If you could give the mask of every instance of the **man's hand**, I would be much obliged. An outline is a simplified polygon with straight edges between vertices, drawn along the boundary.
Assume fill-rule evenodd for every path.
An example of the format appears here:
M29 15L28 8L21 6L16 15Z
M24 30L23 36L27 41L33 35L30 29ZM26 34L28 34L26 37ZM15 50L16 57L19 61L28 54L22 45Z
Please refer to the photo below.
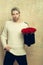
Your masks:
M9 51L11 48L12 47L8 46L8 44L4 47L4 51L5 50Z

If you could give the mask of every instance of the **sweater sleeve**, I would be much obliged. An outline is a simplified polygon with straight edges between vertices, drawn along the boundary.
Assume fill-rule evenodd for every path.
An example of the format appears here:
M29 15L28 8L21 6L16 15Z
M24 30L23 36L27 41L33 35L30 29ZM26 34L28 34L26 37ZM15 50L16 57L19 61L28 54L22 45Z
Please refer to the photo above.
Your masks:
M3 48L4 49L6 45L7 37L8 32L7 31L7 26L6 22L3 30L3 31L1 35L1 40Z

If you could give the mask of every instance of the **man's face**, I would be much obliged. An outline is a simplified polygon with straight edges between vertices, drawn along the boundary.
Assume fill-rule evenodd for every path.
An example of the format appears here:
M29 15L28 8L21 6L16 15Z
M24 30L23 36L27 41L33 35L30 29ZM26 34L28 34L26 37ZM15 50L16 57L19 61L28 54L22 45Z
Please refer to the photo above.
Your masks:
M15 22L17 22L19 20L20 14L19 12L15 10L15 11L12 12L12 17Z

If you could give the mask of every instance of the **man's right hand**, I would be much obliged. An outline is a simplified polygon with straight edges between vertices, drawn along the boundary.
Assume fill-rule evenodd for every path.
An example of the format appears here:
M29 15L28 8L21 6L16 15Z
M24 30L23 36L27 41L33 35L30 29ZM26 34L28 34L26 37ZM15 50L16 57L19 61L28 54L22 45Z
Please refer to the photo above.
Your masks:
M5 50L9 51L11 48L12 47L8 46L8 44L4 47L4 51Z

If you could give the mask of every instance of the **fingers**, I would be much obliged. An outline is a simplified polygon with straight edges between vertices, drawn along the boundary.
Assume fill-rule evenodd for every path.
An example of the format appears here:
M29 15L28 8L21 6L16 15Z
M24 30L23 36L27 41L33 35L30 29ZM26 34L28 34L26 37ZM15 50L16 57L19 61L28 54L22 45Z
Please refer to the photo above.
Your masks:
M12 48L10 46L6 45L7 46L3 49L8 51Z

